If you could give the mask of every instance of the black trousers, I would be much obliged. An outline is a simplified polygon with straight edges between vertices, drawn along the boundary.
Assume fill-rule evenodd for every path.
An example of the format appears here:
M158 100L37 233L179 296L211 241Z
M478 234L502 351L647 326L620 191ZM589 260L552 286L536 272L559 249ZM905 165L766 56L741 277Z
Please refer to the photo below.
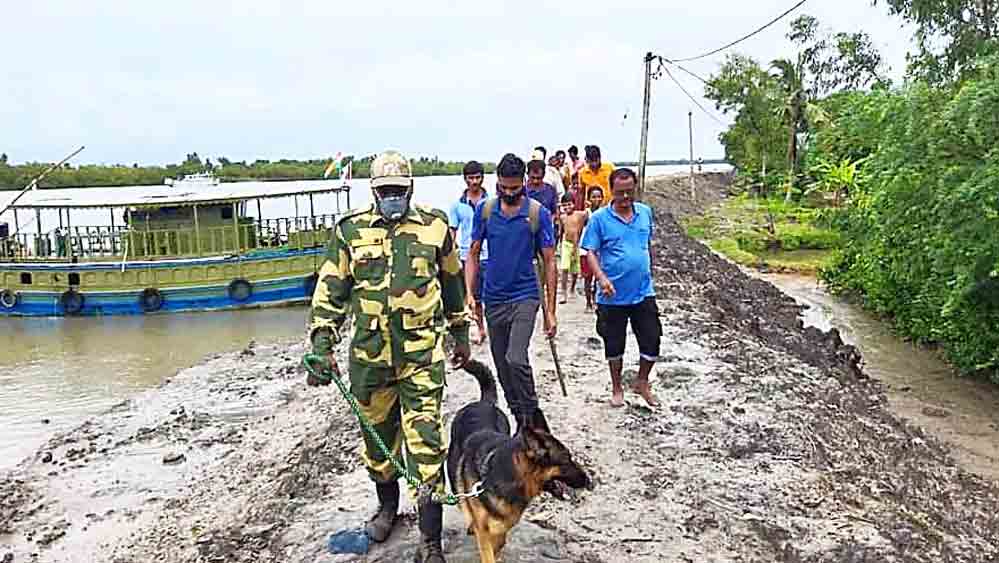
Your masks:
M604 342L606 360L615 360L623 357L626 344L626 332L629 321L638 343L641 358L650 361L656 361L659 357L662 328L655 297L648 297L638 304L624 306L606 305L598 305L596 330Z
M530 417L538 407L538 403L532 369L529 360L529 348L540 303L537 299L485 306L486 322L493 360L498 372L497 375L510 409L516 418Z

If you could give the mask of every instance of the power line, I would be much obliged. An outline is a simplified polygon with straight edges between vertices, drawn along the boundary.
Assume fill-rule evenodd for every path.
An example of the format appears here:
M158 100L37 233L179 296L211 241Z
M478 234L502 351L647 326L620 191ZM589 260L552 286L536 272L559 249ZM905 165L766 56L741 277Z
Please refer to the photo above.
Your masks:
M682 85L669 70L668 66L664 65L662 60L660 60L659 69L665 72L688 98L704 113L714 121L723 126L727 126L727 124L722 121L713 114L704 108Z
M805 3L808 0L801 0L786 11L770 21L763 26L748 34L732 42L714 50L697 56L670 60L666 59L670 62L688 62L704 58L716 54L750 38L764 30L782 19Z
M706 85L710 85L708 80L705 79L684 67L674 62L666 60L666 61L679 69L689 75Z

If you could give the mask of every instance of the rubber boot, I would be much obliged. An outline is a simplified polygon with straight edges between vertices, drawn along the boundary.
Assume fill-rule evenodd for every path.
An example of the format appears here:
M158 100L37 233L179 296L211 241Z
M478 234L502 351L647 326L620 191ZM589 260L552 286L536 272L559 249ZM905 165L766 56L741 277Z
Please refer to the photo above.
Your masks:
M397 514L399 505L400 491L397 480L387 483L376 483L376 491L379 502L379 509L366 525L365 530L372 541L377 543L384 542L389 536L397 519Z
M446 563L442 549L442 526L443 512L441 504L429 502L419 506L419 526L421 537L420 545L415 558L415 563Z

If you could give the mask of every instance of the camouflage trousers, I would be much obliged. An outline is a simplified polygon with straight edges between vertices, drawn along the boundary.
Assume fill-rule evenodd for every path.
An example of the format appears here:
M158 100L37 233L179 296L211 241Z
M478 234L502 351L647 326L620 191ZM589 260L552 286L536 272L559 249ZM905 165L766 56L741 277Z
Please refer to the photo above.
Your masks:
M396 367L375 367L354 361L349 365L351 390L357 399L365 416L369 419L381 438L398 460L405 445L405 465L423 484L432 484L436 492L443 494L445 490L442 469L446 454L441 408L445 383L445 366L443 361L425 365L409 363ZM390 482L402 477L368 434L362 429L364 448L361 456L373 481L380 483ZM410 490L411 497L416 498L416 491Z

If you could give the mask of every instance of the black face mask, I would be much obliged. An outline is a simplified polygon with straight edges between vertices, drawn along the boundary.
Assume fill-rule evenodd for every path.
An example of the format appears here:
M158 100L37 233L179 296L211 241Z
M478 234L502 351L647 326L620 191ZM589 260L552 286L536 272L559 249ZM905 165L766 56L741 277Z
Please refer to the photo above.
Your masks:
M496 186L496 193L500 200L509 205L516 204L520 197L526 193L526 188L522 185L518 191L512 194L508 194L498 183Z
M515 193L511 193L500 191L500 197L503 202L509 205L516 204L525 193L525 189L523 187Z

